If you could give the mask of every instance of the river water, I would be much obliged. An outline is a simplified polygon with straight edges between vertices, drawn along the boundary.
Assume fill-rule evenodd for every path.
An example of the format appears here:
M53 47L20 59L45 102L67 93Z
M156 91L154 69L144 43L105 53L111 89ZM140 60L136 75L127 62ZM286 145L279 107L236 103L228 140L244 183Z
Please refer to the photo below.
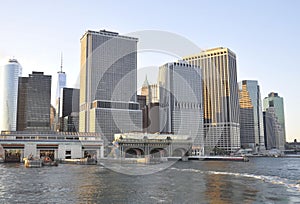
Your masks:
M300 203L300 159L280 158L251 158L249 162L192 161L186 162L177 162L167 168L162 168L155 165L150 165L152 169L157 169L154 173L134 175L123 174L98 165L78 165L62 164L57 167L29 168L24 168L22 164L0 164L0 203L213 203ZM136 166L134 170L144 171L144 167ZM132 166L127 168L128 173Z

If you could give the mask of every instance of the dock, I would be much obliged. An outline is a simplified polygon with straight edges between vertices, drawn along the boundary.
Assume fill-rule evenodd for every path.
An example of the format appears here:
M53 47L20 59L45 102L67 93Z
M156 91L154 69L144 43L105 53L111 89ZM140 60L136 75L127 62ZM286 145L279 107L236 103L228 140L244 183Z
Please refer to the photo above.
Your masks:
M170 161L175 160L187 161L190 160L207 161L237 161L248 162L249 160L249 158L244 156L187 156L185 157L168 157L169 162Z

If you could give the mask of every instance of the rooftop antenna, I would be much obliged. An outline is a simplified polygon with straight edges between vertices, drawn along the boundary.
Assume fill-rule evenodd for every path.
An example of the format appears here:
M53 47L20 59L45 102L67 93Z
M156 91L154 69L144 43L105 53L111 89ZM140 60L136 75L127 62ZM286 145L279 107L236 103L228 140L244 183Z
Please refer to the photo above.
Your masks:
M63 65L63 53L61 51L61 64L60 69L61 67L61 72L64 72L62 71Z

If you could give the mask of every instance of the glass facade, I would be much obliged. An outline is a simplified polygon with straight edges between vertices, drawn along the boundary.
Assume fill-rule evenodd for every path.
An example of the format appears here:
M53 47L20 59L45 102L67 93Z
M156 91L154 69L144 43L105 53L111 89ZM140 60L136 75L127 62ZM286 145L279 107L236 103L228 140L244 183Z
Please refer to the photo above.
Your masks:
M92 131L102 132L107 139L111 142L114 134L124 131L142 130L142 113L137 104L137 108L126 109L118 107L128 107L135 106L130 103L136 103L137 79L137 43L138 39L126 36L122 36L117 33L106 31L87 31L81 39L81 60L80 83L80 103L79 126L79 131L84 132L94 132ZM117 122L112 120L119 117L124 119L124 111L127 112L126 117L129 121L121 120L119 124L112 125ZM127 126L123 129L123 122L132 124ZM100 125L105 123L112 124L106 126ZM131 130L126 127L136 127ZM96 101L102 106L98 106ZM111 105L111 108L105 107ZM113 103L106 103L111 101ZM136 119L141 121L135 121Z
M21 66L16 59L10 59L8 63L8 64L5 65L0 67L0 106L1 110L0 115L0 131L8 130L13 131L17 130L16 129L17 117L17 105L18 89L18 85L19 77L21 77L22 73L22 68Z
M284 139L286 142L285 124L284 107L284 105L283 98L278 95L278 93L275 93L273 92L269 94L267 98L266 96L263 101L263 111L265 111L270 107L274 107L274 109L276 117L277 117L282 129L283 129Z
M203 51L196 55L185 57L184 59L193 65L201 68L203 81L202 85L203 89L204 126L205 132L205 149L206 153L210 153L216 147L224 151L224 153L229 153L237 151L240 147L239 105L237 77L236 62L236 55L228 48L219 47Z
M271 149L275 148L280 150L284 150L285 140L284 135L284 131L277 116L276 115L276 109L273 107L269 107L263 112L264 120L264 129L265 141L266 149L270 150Z
M51 76L46 75L42 72L33 72L27 77L19 77L18 95L17 116L17 131L30 130L50 130L50 117L51 95Z
M261 150L265 149L263 124L262 107L260 88L257 81L253 80L244 80L238 84L240 89L239 93L240 109L240 125L241 145L245 148L251 148L255 151Z
M197 149L198 153L202 153L204 143L203 118L202 95L202 82L201 73L199 68L191 65L186 62L182 61L180 62L168 63L160 67L158 81L159 86L160 100L159 106L160 112L159 114L160 118L160 131L164 133L169 133L190 135L193 139L194 143L193 144L195 150Z

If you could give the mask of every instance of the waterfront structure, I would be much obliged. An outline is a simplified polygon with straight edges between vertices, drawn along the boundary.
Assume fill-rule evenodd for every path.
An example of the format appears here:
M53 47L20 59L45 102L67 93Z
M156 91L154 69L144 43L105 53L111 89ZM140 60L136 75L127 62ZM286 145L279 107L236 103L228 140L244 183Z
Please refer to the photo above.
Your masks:
M147 77L147 75L141 89L141 94L142 96L146 96L146 104L153 103L158 103L159 101L159 88L158 84L149 84Z
M16 130L17 112L17 107L18 85L18 81L22 74L22 68L18 61L15 59L10 59L6 65L0 67L0 110L1 108L0 115L0 131L3 130L7 130L14 131Z
M203 120L202 97L202 81L201 72L198 67L191 65L184 61L178 61L180 62L167 63L159 68L159 75L158 80L160 97L159 110L159 114L160 132L165 133L181 134L190 135L194 142L193 147L194 150L193 154L202 154L204 144L203 141Z
M87 154L96 156L94 158L102 158L104 155L104 148L103 141L100 134L96 133L76 133L48 131L2 131L0 135L0 147L4 148L3 160L9 162L19 162L30 155L34 157L40 158L44 156L49 156L53 160L65 159L84 158Z
M85 33L81 39L81 59L80 82L80 99L79 132L99 132L103 134L107 142L112 142L115 133L131 131L142 131L142 112L139 108L136 95L137 87L137 43L138 39L132 37L119 35L118 33L103 30L99 31L89 31Z
M58 78L57 82L56 99L56 108L55 106L56 111L56 115L55 119L56 125L55 129L56 131L61 129L60 119L61 115L61 108L63 108L59 105L61 105L61 93L63 88L66 87L66 75L64 71L63 73L63 60L61 55L61 62L60 71L57 72L57 76Z
M263 112L264 125L265 145L267 150L276 149L280 150L284 150L285 148L284 144L285 146L284 130L276 114L276 109L272 106L268 108Z
M208 155L216 147L227 153L232 153L236 151L240 148L240 139L239 110L238 87L237 81L236 54L227 48L220 47L202 51L198 54L182 58L195 66L200 67L202 71L203 93L204 126L205 147L205 151Z
M241 145L245 148L251 148L256 152L265 149L264 138L263 120L262 105L261 99L260 88L257 81L253 80L244 80L239 83L239 91L240 113L240 129Z
M284 103L283 98L278 95L278 93L270 92L267 97L264 98L263 103L263 111L266 111L269 107L273 107L274 109L275 114L281 126L282 131L283 129L284 141L286 141L285 121L284 110Z
M119 134L115 134L114 141L118 148L119 156L116 151L112 151L109 156L126 157L131 157L140 158L150 156L153 158L159 157L181 157L191 155L191 151L193 143L192 138L188 135L159 134L139 133L123 133ZM113 147L112 150L116 150Z
M61 115L60 121L61 125L60 127L60 131L69 132L78 132L79 128L79 99L80 91L79 89L71 88L62 88L60 104L61 110L60 117Z
M50 130L50 117L51 95L51 75L46 75L42 72L33 71L32 74L29 74L29 77L19 77L18 92L17 117L17 131L30 130Z

